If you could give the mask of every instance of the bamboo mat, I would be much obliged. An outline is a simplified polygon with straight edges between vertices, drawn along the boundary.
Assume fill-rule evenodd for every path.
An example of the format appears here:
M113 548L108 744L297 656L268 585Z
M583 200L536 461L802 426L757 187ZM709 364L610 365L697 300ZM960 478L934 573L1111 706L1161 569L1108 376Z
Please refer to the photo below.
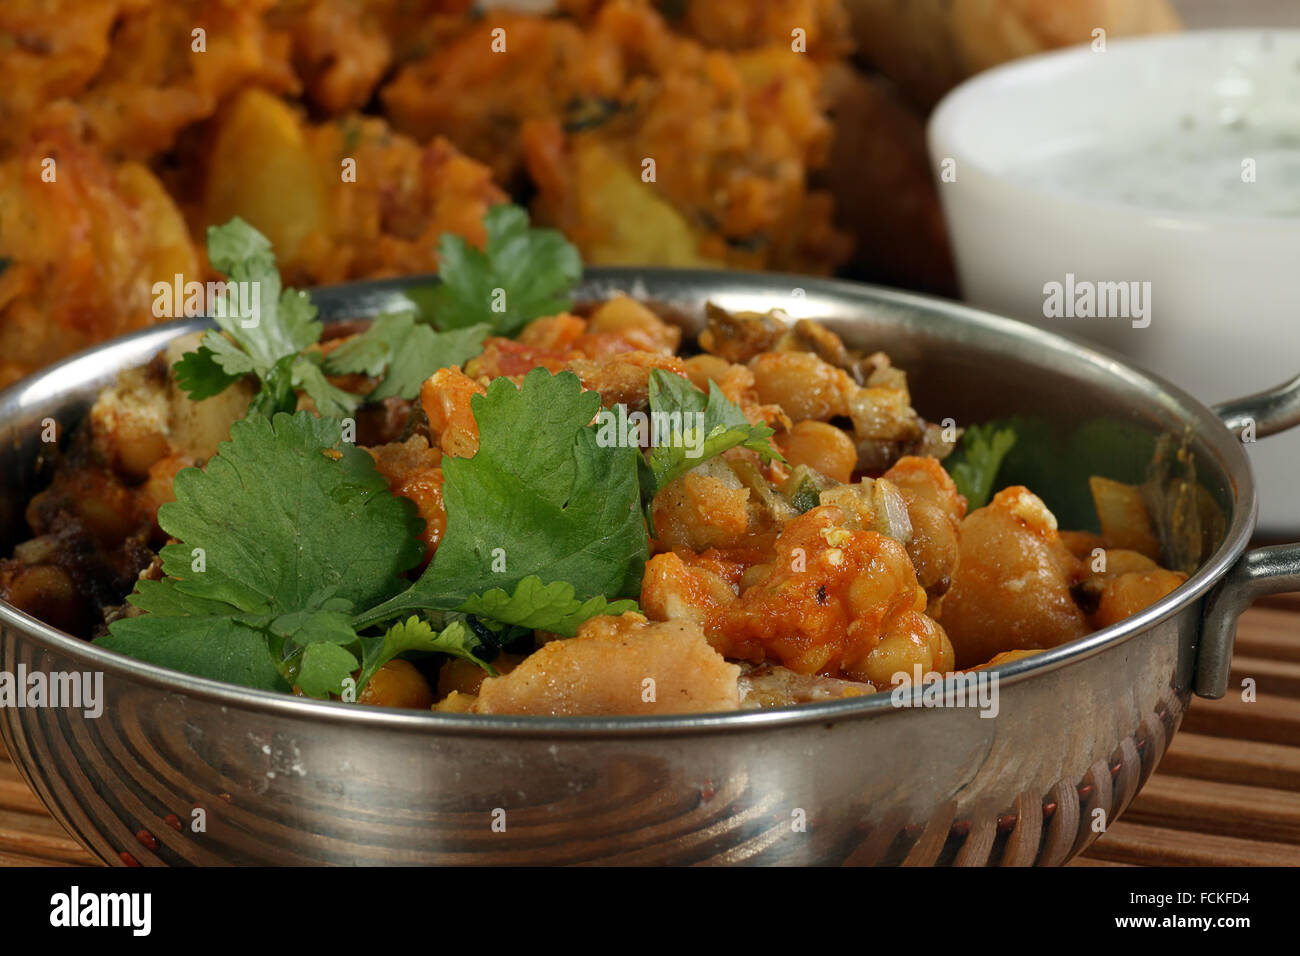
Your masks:
M1195 699L1160 766L1121 818L1071 866L1180 865L1300 865L1300 597L1289 597L1249 610L1241 619L1229 698L1215 702ZM0 743L0 866L93 865L97 863L47 814L21 778ZM1254 677L1258 699L1247 703L1240 699L1241 680Z

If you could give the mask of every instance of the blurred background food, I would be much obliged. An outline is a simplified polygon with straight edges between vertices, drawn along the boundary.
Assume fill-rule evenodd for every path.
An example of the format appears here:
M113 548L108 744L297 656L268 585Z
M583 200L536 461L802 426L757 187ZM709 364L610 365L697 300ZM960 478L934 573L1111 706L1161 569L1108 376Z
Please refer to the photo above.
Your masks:
M298 286L433 270L437 235L448 230L480 243L484 208L509 198L529 205L535 220L564 229L590 263L719 266L849 276L942 293L955 292L951 260L925 153L924 118L939 96L973 72L1019 56L1089 40L1098 27L1114 36L1176 29L1179 20L1165 0L570 0L480 4L458 0L6 0L0 7L0 365L0 386L84 346L154 321L152 283L206 276L202 238L206 226L239 214L273 239L286 279Z

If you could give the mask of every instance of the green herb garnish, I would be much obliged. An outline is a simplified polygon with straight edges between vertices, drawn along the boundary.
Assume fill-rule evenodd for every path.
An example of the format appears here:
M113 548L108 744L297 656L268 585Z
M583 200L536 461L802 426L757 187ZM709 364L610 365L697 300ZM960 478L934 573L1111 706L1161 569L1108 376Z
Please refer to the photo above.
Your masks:
M511 594L500 588L494 588L481 594L472 595L458 610L482 618L516 627L544 630L568 636L575 635L579 626L592 616L638 610L636 602L631 600L608 601L604 595L596 595L582 602L577 599L575 586L560 579L545 585L537 575L531 575L519 581Z
M282 288L270 242L261 233L237 217L224 225L209 227L207 239L208 256L213 267L227 276L229 288L213 305L213 318L225 336L215 331L206 332L198 349L183 356L175 365L176 382L195 402L216 395L248 374L256 375L260 386L249 411L267 416L296 408L295 386L304 389L324 414L345 414L355 408L360 399L328 385L313 359L301 354L319 340L323 325L316 319L317 310L304 292Z
M392 494L367 453L341 440L340 422L303 412L238 421L205 470L186 469L175 479L176 500L158 511L161 528L178 540L161 551L166 580L140 582L130 601L147 614L115 621L101 642L110 649L200 676L267 689L297 688L308 696L344 696L351 678L358 693L380 665L406 651L451 653L487 667L480 638L459 620L443 624L449 613L471 613L499 624L573 634L592 615L636 609L634 600L608 600L607 595L635 595L648 549L639 503L636 449L598 446L590 422L600 404L597 393L582 390L576 375L536 369L518 387L501 378L473 402L481 443L474 458L443 460L448 530L427 571L411 586L400 576L422 557L421 522L411 502ZM374 628L400 617L387 631Z
M527 212L519 207L505 204L492 207L485 216L487 242L483 252L469 245L463 237L444 233L438 244L440 285L408 289L405 294L420 307L421 315L439 329L450 330L485 324L495 335L511 336L533 319L565 312L572 304L572 288L582 275L580 252L556 229L530 228Z
M967 427L957 451L946 465L960 493L967 498L969 510L974 510L988 503L1004 458L1016 443L1016 431L994 424Z
M419 393L421 384L438 369L462 364L482 351L482 343L490 329L482 324L440 333L420 322L410 313L379 315L364 333L342 344L326 357L323 367L331 374L359 373L375 377L383 375L383 380L367 397L367 401L377 401L391 397L414 399Z
M423 524L411 502L392 494L367 453L341 440L340 422L304 412L238 420L206 469L184 469L174 481L176 500L159 508L159 525L177 540L161 549L164 581L140 581L129 601L147 614L116 620L100 643L110 649L199 676L266 689L285 690L296 684L308 696L343 695L347 678L360 668L368 641L351 625L355 614L373 607L407 586L401 574L419 563L424 550L418 536ZM467 631L463 642L441 637L437 649L472 659L477 642Z
M657 418L662 435L649 449L648 462L655 492L707 460L737 446L749 448L766 460L784 460L769 441L774 431L766 424L751 424L740 408L728 400L714 382L710 381L707 395L683 377L654 368L650 374L649 401L652 429Z
M638 453L634 447L600 447L590 423L601 405L598 393L583 390L577 375L537 368L528 373L520 387L499 378L471 402L479 432L479 449L472 459L445 458L443 465L447 530L427 571L411 588L358 620L367 625L423 609L472 610L500 621L567 633L602 606L591 599L637 594L648 550L645 529L639 510ZM635 608L633 602L614 602L608 614ZM563 581L574 593L556 590L554 583ZM527 581L552 586L544 592Z
M635 596L648 549L640 505L638 449L599 445L591 423L601 401L572 374L533 370L519 386L500 378L472 402L481 439L473 459L445 458L443 494L449 524L433 561L413 584L404 576L423 558L422 523L411 502L393 494L367 453L342 440L342 419L366 401L417 397L421 384L437 369L463 363L480 352L486 335L511 333L533 318L567 309L581 266L576 250L552 230L530 230L526 213L503 205L487 213L487 251L479 253L454 236L440 242L442 283L431 297L437 330L410 312L381 316L363 333L326 354L316 347L323 329L306 294L282 289L268 240L240 219L209 230L209 261L229 276L238 297L257 289L255 310L229 299L215 317L219 327L174 366L179 386L198 402L251 375L260 383L249 412L203 470L185 469L174 482L176 500L159 509L159 525L175 540L161 551L164 580L139 582L129 601L144 614L115 621L100 642L109 649L188 673L251 687L354 699L382 664L400 655L443 652L485 667L497 645L483 636L539 629L570 635L590 616L636 609ZM368 396L352 395L327 380L346 373L380 379ZM321 417L296 409L298 388L309 395Z

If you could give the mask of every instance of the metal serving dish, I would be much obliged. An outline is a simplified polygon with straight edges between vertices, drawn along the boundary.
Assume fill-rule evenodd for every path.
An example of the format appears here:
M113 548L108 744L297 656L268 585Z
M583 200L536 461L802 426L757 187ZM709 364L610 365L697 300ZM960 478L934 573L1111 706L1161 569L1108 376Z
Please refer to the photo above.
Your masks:
M1300 588L1300 545L1247 551L1256 515L1256 491L1238 431L1252 417L1260 437L1300 423L1300 382L1211 411L1171 385L1137 372L1118 359L1022 324L942 301L842 282L725 272L620 269L591 271L579 297L598 300L618 289L673 305L697 328L707 299L727 309L786 308L792 315L826 319L853 346L886 350L908 373L918 411L934 420L974 421L1032 409L1064 428L1105 415L1153 433L1188 433L1203 483L1227 513L1226 533L1215 554L1174 594L1118 625L1001 669L999 716L989 720L970 708L898 709L887 694L785 709L695 716L610 719L476 717L375 709L292 698L195 679L107 653L0 604L0 670L103 671L106 708L97 720L71 709L0 709L0 731L13 759L50 811L98 858L119 864L123 852L142 864L442 864L643 863L1060 864L1084 848L1123 811L1163 755L1193 691L1211 698L1226 693L1236 615L1261 594ZM0 548L7 554L20 530L22 504L40 483L41 420L54 417L65 435L118 370L150 360L170 338L201 323L183 322L144 330L68 360L0 393ZM314 295L326 319L365 317L392 306L413 278L328 288Z

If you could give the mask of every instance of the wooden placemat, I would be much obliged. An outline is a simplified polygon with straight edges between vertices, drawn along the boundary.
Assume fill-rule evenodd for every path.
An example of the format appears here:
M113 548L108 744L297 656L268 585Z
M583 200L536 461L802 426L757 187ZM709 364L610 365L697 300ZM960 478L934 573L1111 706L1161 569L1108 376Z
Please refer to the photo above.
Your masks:
M1288 597L1249 610L1241 619L1229 696L1219 702L1195 699L1166 757L1123 816L1071 866L1160 865L1300 865L1300 597ZM45 811L25 784L0 743L0 866L98 864ZM1256 700L1241 700L1242 681L1249 677L1255 680Z

